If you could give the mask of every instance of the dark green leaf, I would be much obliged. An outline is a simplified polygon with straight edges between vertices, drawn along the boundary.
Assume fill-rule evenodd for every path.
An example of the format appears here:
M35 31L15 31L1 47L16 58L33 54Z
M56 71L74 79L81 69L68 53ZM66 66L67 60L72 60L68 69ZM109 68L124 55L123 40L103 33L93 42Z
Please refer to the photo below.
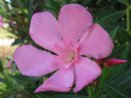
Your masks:
M37 95L37 98L44 98L42 97L47 98L90 98L88 96L84 96L76 95L72 95L62 94L64 95L59 95L49 96L45 96L41 97Z
M107 94L110 94L108 95L112 98L128 98L128 96L126 96L124 92L120 90L116 87L110 85L106 85L108 86L105 86L105 90Z
M121 75L114 81L113 80L113 84L115 84L119 86L124 86L124 88L129 88L131 85L131 69L129 69L129 70Z
M118 2L125 5L129 3L128 2L127 0L117 0Z
M116 39L115 38L117 34L119 29L119 25L115 27L114 30L113 29L110 33L111 38L112 36L112 39Z

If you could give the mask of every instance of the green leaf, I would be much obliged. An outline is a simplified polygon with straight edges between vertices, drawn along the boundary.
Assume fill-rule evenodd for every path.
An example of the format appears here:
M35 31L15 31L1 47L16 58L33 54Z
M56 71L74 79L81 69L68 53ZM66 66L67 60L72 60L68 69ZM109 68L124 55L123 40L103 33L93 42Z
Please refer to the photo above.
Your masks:
M50 98L88 98L88 96L84 96L74 95L56 95Z
M118 2L125 5L129 3L128 2L127 0L117 0L117 2Z
M98 5L99 4L103 1L101 0L97 0L96 4Z
M111 39L115 39L115 38L117 34L119 29L119 25L115 27L114 30L111 31L110 36L113 38Z
M116 76L124 72L126 68L126 65L122 64L118 66L115 74L116 74ZM127 45L126 49L124 49L120 56L121 59L126 59L127 58L129 54L128 55L129 51L129 47Z
M109 58L114 58L127 59L127 58L129 54L129 48L130 50L129 45L122 45L120 46L116 46L113 52ZM122 75L124 71L125 72L127 69L127 64L123 64L115 66L114 65L111 69L110 67L110 76L108 80L108 83L112 83L110 82L114 81L114 79L116 79L121 73Z
M1 58L0 60L0 72L4 73L3 72L3 66Z
M101 94L99 98L109 98L107 94Z
M46 0L46 5L45 6L51 10L52 11L53 11L56 16L58 15L59 11L59 10L61 7L61 3L57 1L51 0Z
M118 24L120 25L120 23L118 23L118 21L119 20L125 15L125 10L109 10L108 11L109 7L105 8L104 8L97 12L96 15L98 20L96 21L103 26L107 31L112 32L110 30L114 29L114 27L118 26Z
M107 80L109 73L109 68L103 68L101 77L100 78L99 87L103 87L103 85L104 85L106 80Z
M90 98L88 96L84 96L76 95L72 95L62 94L64 95L59 95L49 96L45 96L41 97L37 95L36 94L37 98L44 98L42 97L47 98Z
M106 86L104 87L106 88L104 88L107 94L112 98L128 98L128 96L122 91L118 88L114 86L108 85Z
M131 83L130 85L131 81L131 69L129 69L129 70L121 75L114 81L113 80L113 84L116 84L117 86L121 86L125 88L127 88L131 87Z
M117 37L120 43L124 43L128 41L130 41L131 37L131 36L128 32L127 34L127 31L123 30L121 30L118 35Z

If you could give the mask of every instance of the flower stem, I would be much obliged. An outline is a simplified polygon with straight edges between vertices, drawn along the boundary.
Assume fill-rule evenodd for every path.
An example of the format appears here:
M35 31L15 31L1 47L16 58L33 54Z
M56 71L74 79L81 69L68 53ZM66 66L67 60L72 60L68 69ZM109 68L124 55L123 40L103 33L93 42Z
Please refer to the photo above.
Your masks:
M129 4L127 4L126 15L127 27L127 32L131 31L130 30L130 8Z

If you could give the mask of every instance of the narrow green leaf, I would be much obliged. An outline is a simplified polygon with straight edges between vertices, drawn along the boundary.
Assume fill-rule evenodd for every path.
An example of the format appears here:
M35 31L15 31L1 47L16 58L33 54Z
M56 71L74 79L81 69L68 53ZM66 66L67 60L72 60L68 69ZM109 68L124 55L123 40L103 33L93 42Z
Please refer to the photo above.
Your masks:
M117 0L117 2L118 2L125 5L129 3L128 2L127 0Z
M125 10L121 11L117 11L108 15L105 16L99 19L98 22L100 22L106 20L108 18L113 17L118 15L125 14Z
M114 30L111 31L110 36L113 38L111 39L115 39L115 38L117 34L119 29L119 25L115 27Z
M116 87L115 86L107 85L108 86L104 86L106 87L104 88L107 94L110 94L108 95L112 98L128 98L128 96L126 94Z
M56 95L50 98L90 98L88 96L84 96L74 95Z
M131 84L131 69L130 69L118 77L114 82L113 80L113 84L115 84L119 86L129 87L129 84L131 86L130 82Z
M97 3L97 5L101 3L102 0L97 0L96 5Z
M107 68L103 68L101 78L100 76L100 81L99 86L101 89L104 85L106 80L107 80L109 73L109 69Z
M44 98L42 97L47 98L90 98L87 96L76 95L72 95L64 94L63 95L59 95L49 96L42 95L44 96L35 95L38 97L36 98Z
M3 67L2 64L3 66L2 61L0 58L0 72L3 73Z
M124 72L124 71L126 67L123 63L122 65L120 65L118 66L115 74L116 76ZM127 58L129 54L128 55L129 49L128 45L125 50L122 52L120 57L122 58L120 59L126 59Z
M100 98L109 98L107 94L102 94L101 93Z

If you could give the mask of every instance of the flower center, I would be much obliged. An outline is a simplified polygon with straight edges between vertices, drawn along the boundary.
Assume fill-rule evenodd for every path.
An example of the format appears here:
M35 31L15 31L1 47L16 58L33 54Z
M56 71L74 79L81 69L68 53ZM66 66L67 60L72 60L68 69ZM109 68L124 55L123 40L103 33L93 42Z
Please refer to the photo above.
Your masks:
M76 57L76 55L75 51L73 51L71 52L64 57L64 61L67 63L74 61L75 61Z
M64 44L60 45L58 45L56 49L57 49L59 57L58 55L59 66L60 65L62 67L68 68L69 67L78 60L79 51L79 47L77 46L78 45L74 46L69 43L67 43L65 42Z

